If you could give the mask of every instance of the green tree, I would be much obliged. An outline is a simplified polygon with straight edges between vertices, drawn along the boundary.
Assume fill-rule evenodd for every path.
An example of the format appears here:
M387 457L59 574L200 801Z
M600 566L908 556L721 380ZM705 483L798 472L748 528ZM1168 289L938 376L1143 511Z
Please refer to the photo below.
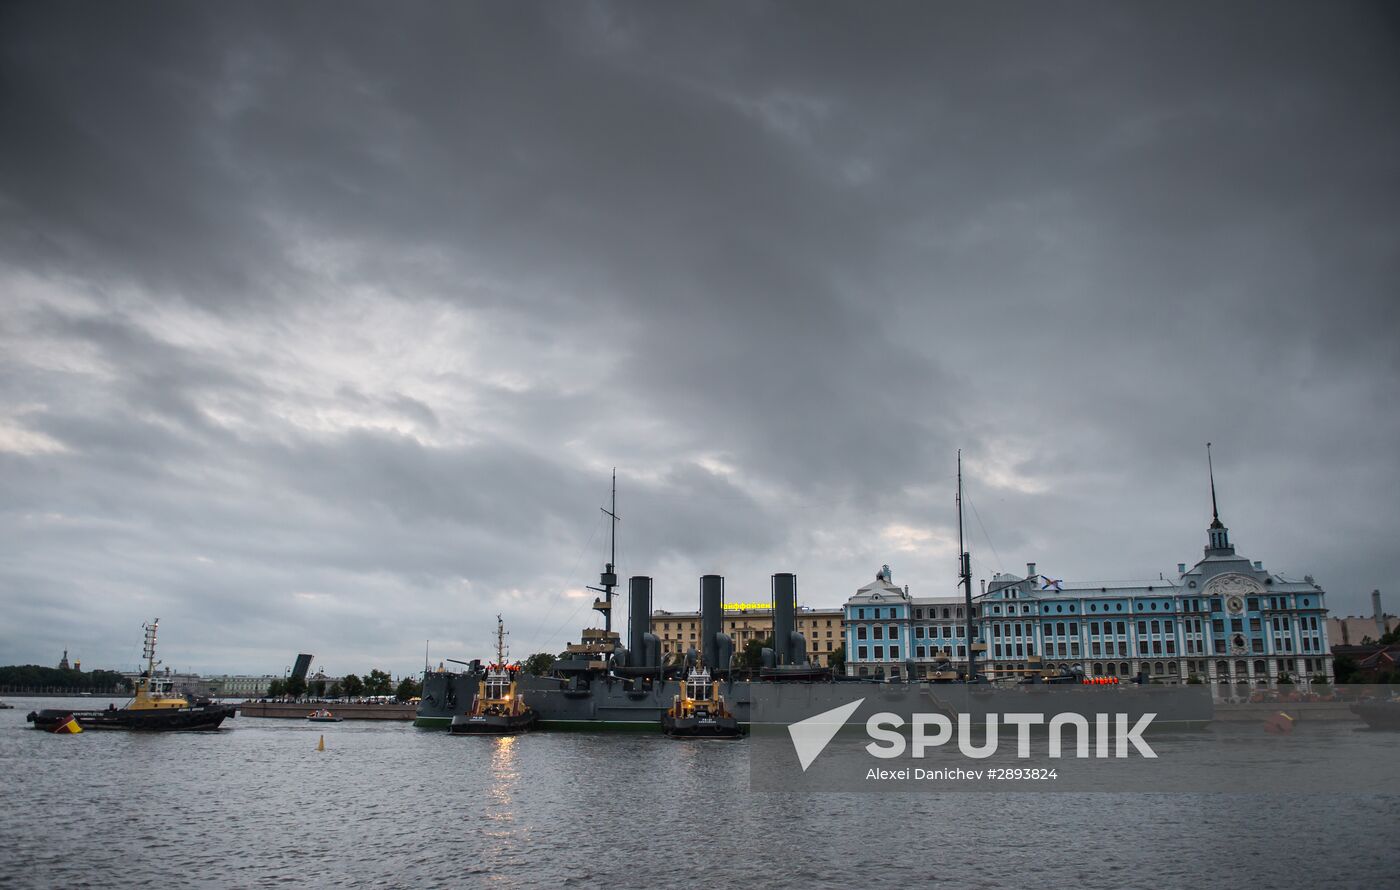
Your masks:
M328 698L337 699L343 696L343 691L339 682L333 682L327 692Z
M366 695L375 696L388 696L393 690L392 678L389 674L378 669L372 669L367 676L364 683Z
M398 685L395 694L396 698L400 701L408 701L413 698L417 697L421 697L422 690L421 683L415 680L411 677L404 677Z
M522 663L522 671L537 676L542 676L549 671L556 657L544 651L530 656Z
M326 691L326 682L322 679L318 679L311 682L309 690L314 697L321 698L325 697Z
M293 676L286 680L284 686L286 694L293 698L300 698L305 695L307 688L306 680L303 677Z
M342 691L346 697L356 697L365 694L365 686L359 677L354 674L347 674L342 678L341 683Z
M845 670L845 647L843 643L835 649L828 657L828 663L833 673L840 674L844 674Z
M772 647L772 637L757 639L752 639L747 643L739 657L740 667L751 669L758 669L762 667L762 649Z
M267 692L268 697L275 698L280 698L286 695L286 685L284 679L274 679L269 684Z
M1360 681L1358 665L1355 659L1349 656L1337 656L1334 660L1333 666L1335 681L1339 684L1346 684Z
M102 692L128 690L133 687L130 680L113 671L97 670L86 672L71 669L67 670L35 665L0 666L0 686L20 690L46 691L50 690Z

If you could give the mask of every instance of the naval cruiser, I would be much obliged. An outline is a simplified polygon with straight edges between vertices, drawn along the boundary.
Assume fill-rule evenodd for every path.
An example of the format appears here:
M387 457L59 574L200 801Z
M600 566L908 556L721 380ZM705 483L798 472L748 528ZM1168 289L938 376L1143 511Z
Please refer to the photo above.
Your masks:
M756 671L736 669L733 641L722 631L724 578L716 574L700 577L701 649L691 649L677 665L662 664L660 639L650 631L653 578L638 575L629 579L629 632L626 644L610 624L610 587L617 582L609 563L600 577L604 595L595 606L604 616L604 628L583 629L579 643L571 644L545 676L518 675L517 689L537 714L536 727L552 729L663 731L663 717L681 694L687 678L703 670L739 724L747 724L753 694L772 683L833 682L830 670L810 662L804 635L795 630L797 576L789 572L772 575L774 629L773 646L762 651L763 666ZM456 716L469 712L486 671L479 661L455 663L465 668L457 672L443 668L425 673L415 726L448 728Z
M628 582L628 634L626 643L612 627L613 599L619 586L615 565L616 541L616 482L614 474L611 507L602 509L612 522L609 559L601 573L593 608L602 615L603 627L582 629L579 643L571 644L545 676L518 675L517 687L536 714L536 727L548 729L663 731L663 720L692 674L702 669L739 724L748 724L752 695L767 684L833 682L831 671L810 661L805 636L796 630L797 575L779 572L771 577L773 612L773 646L762 649L762 666L756 671L736 668L734 641L723 631L724 577L712 574L699 578L701 629L700 649L691 648L678 665L663 664L660 638L651 632L653 578L634 575ZM422 696L415 720L416 726L449 728L456 716L469 712L486 673L479 661L450 661L462 670L440 669L424 672Z

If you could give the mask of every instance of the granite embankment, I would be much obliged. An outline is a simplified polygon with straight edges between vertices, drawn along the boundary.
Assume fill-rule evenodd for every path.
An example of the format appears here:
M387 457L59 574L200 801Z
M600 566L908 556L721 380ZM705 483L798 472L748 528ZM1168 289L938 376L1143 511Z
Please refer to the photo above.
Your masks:
M249 701L238 705L240 717L296 719L306 719L313 711L323 708L330 710L335 716L350 720L399 720L408 721L414 719L417 706L412 703L325 703L303 702L267 702Z

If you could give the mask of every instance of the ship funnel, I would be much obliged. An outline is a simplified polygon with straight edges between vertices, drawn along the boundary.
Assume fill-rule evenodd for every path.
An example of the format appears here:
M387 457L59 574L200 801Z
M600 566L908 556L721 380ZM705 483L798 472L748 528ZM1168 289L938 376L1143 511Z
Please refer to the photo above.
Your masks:
M702 657L705 667L713 673L728 671L733 649L732 642L727 634L722 633L724 613L723 609L724 579L721 575L703 575L700 580L700 603L702 634Z
M638 667L649 666L649 646L652 594L652 578L645 576L634 576L629 579L629 622L628 647L630 655L629 666Z
M807 664L805 637L795 631L796 575L789 573L779 573L772 576L773 619L773 647L776 666Z

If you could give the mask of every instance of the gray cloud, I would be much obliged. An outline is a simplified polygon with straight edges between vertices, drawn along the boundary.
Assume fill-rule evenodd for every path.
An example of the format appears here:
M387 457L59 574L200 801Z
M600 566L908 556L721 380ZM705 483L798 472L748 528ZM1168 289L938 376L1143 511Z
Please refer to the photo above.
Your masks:
M1396 485L1397 305L1400 56L1393 13L1367 4L1004 6L589 3L527 6L92 7L12 4L0 14L0 113L13 124L0 157L0 599L0 661L50 660L66 644L94 663L133 663L138 622L157 613L170 622L170 661L207 669L268 670L308 647L332 670L412 669L427 637L439 655L480 654L491 615L505 613L520 649L557 648L587 617L586 585L604 553L598 512L612 465L620 467L622 572L655 574L662 606L689 607L699 572L727 572L734 590L762 590L771 571L798 570L805 601L836 604L885 561L920 592L952 590L952 455L967 455L978 576L1033 560L1068 579L1150 577L1199 552L1208 516L1201 444L1216 441L1226 516L1243 551L1280 570L1317 575L1342 613L1393 577Z

